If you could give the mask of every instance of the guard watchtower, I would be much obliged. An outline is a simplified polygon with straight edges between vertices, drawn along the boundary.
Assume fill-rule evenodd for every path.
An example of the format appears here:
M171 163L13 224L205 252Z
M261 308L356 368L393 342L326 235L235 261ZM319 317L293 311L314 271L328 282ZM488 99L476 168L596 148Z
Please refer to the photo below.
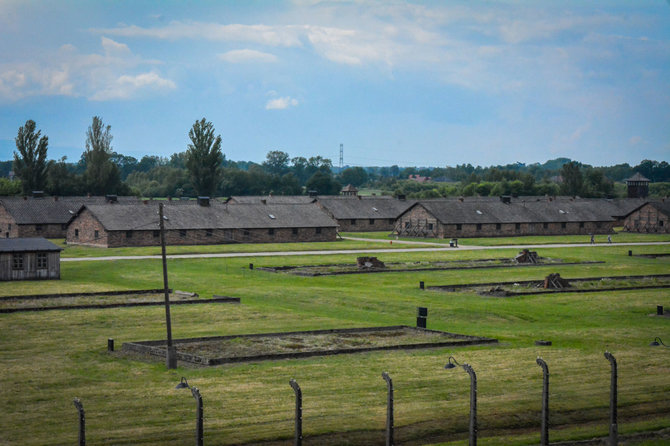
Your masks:
M628 198L646 198L649 193L649 186L650 180L642 175L637 171L633 176L625 180L627 185L627 194Z

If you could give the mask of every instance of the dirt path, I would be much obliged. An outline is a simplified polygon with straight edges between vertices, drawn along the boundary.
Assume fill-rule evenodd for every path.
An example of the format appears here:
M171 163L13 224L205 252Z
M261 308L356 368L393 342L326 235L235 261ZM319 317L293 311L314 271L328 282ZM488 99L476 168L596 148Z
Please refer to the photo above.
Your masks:
M467 250L526 249L579 247L605 247L670 245L670 242L635 242L633 243L591 244L587 243L579 244L553 244L486 246L465 246L461 245L457 248L444 247L444 245L436 244L442 247L401 248L334 250L300 251L254 252L220 253L196 254L186 254L166 255L170 259L216 258L259 257L284 256L328 255L347 254L427 252L433 252ZM88 261L142 260L149 259L160 259L161 255L142 255L138 256L115 256L68 258L61 258L61 262ZM405 242L409 243L424 243L422 242Z

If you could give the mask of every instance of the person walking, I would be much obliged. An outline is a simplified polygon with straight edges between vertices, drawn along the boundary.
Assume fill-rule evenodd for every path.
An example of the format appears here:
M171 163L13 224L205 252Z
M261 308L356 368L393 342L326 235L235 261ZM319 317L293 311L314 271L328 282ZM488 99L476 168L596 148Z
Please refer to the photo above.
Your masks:
M590 243L593 244L595 243L594 236L595 235L591 234L590 239Z

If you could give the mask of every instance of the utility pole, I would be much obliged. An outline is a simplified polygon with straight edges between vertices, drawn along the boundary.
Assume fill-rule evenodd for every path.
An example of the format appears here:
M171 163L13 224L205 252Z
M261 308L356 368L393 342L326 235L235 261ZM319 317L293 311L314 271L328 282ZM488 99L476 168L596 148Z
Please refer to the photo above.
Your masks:
M171 326L170 305L166 255L166 245L163 210L163 203L159 203L159 221L161 244L163 276L165 303L166 324L167 334L167 341L166 364L168 369L177 369L177 362L176 349L173 345L172 338Z

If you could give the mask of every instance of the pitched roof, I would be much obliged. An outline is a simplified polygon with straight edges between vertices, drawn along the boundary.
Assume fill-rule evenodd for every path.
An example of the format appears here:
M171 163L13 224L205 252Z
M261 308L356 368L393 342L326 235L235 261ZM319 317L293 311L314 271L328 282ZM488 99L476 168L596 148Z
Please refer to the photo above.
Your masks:
M61 251L62 248L44 238L8 238L4 239L0 239L0 252L16 252L39 251Z
M363 197L359 196L355 197L347 196L318 196L318 203L324 207L335 219L354 219L391 218L395 219L399 216L415 203L415 200L399 200L392 197Z
M627 182L650 182L650 180L642 175L638 172L636 172L633 176L625 180Z
M73 217L82 205L87 204L91 204L106 203L106 197L46 197L42 198L22 197L4 197L0 198L0 203L14 219L17 224L67 224ZM134 197L118 197L119 203L137 203L138 199Z
M580 200L571 201L567 200L547 201L514 202L507 204L497 201L428 200L419 202L414 206L422 206L443 224L537 223L594 221L598 222L613 221L612 208L605 200Z
M233 196L227 199L225 203L234 204L261 204L263 199L268 204L304 204L313 203L316 199L313 197L301 195L292 195L288 196L276 195L267 195L263 196Z
M653 201L649 202L649 204L667 216L670 216L670 201L666 200L661 200L663 201Z
M316 205L312 204L247 204L204 206L194 204L190 206L164 206L165 229L242 229L320 227L336 227L337 223ZM159 230L158 207L156 203L149 204L117 206L109 205L88 205L81 209L88 209L107 231L144 230Z

